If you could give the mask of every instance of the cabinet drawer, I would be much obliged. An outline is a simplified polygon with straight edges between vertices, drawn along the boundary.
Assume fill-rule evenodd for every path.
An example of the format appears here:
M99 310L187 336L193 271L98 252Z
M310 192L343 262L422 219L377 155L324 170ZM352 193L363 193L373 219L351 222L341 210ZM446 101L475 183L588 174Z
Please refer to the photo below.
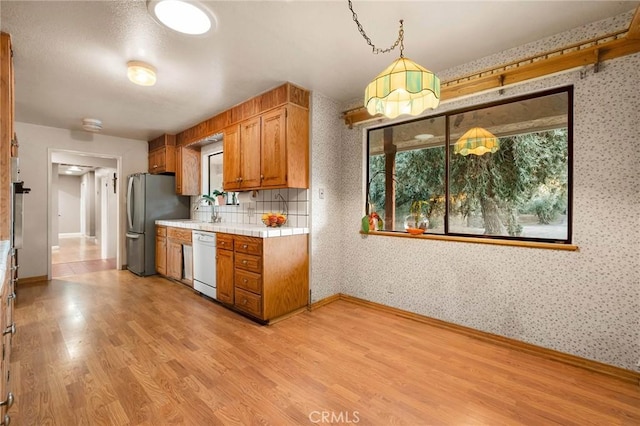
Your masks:
M256 255L262 255L262 238L244 237L236 237L234 241L234 247L236 252L249 254Z
M235 268L241 269L253 272L260 274L262 273L262 257L249 255L241 253L236 252L235 257Z
M190 229L186 229L169 227L167 229L167 237L171 239L178 240L189 243L191 242L192 232Z
M234 306L238 309L257 317L262 318L261 296L236 288L234 294L235 298L235 302Z
M243 289L257 294L261 294L262 284L262 275L246 271L239 269L235 269L235 286Z
M218 248L221 248L229 250L233 250L233 243L234 239L232 235L223 233L217 233L216 236L216 244Z
M164 226L156 226L156 236L166 236L167 234L167 228Z

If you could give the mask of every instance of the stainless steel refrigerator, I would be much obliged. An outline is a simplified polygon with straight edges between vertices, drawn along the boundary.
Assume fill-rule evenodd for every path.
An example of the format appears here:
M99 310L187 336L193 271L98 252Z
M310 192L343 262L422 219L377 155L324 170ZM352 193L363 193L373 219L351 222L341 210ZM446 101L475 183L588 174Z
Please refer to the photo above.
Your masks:
M141 173L128 176L126 201L127 213L127 231L126 235L127 267L130 271L138 275L145 276L155 274L155 221L161 219L188 219L190 215L190 198L186 196L179 196L175 194L175 177L168 175L154 175L146 173Z

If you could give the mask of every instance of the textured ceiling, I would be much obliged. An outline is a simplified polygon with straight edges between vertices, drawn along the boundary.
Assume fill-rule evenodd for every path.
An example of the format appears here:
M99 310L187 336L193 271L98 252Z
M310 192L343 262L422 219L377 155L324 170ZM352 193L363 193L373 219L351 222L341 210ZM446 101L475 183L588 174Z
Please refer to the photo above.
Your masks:
M375 56L357 31L346 1L289 1L269 2L251 1L203 2L217 17L218 27L212 34L204 36L181 35L160 25L148 14L145 1L0 1L0 28L12 35L16 81L16 121L79 130L84 116L103 120L103 134L147 140L166 132L175 133L285 81L290 81L340 101L347 101L359 97L368 81L395 59L398 53ZM362 24L374 43L385 47L396 40L399 19L405 19L405 55L435 72L579 26L634 9L640 2L605 1L461 2L451 1L373 2L355 1L354 6ZM152 87L135 86L126 78L126 63L130 60L146 60L158 69L158 83Z

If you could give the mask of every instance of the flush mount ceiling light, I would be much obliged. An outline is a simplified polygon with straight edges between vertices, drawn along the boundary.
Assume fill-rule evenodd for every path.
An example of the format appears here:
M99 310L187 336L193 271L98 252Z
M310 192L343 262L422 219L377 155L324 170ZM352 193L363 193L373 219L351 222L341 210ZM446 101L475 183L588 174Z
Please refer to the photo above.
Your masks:
M178 0L152 0L147 3L148 9L152 16L165 26L178 32L190 35L201 35L210 31L215 22L215 16L203 6L195 2L190 2Z
M471 154L480 156L488 152L495 153L500 147L498 138L487 130L479 127L474 127L465 132L461 138L454 144L454 153L464 156Z
M404 57L404 37L403 20L400 20L399 37L391 47L384 49L377 48L366 34L358 20L357 15L353 9L351 0L348 0L349 8L362 36L372 48L374 54L390 52L400 45L400 57L374 79L365 89L365 106L371 115L382 114L392 119L403 114L418 115L428 108L434 109L439 105L440 95L440 79L427 69Z
M101 120L97 119L89 118L83 118L82 121L82 127L85 131L92 132L100 132L102 129L102 124Z
M156 69L152 66L144 62L140 61L129 61L127 64L127 74L130 81L136 84L143 86L151 86L155 85L156 81Z

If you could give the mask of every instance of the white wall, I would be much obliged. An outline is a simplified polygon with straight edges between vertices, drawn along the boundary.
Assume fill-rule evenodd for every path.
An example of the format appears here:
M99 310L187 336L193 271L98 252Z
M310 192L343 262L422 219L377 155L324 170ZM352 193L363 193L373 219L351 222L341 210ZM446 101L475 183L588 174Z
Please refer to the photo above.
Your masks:
M116 220L117 216L116 203L116 195L113 190L113 175L117 170L109 168L100 168L95 171L96 181L96 237L101 246L101 257L104 259L116 257L116 241L117 233Z
M358 233L364 210L364 134L367 124L350 130L336 117L314 125L325 126L329 133L339 121L343 136L312 141L312 147L327 143L322 150L314 149L312 162L326 161L321 171L339 174L342 192L338 204L342 213L337 221L342 237L337 245L335 231L313 233L315 247L333 247L314 251L313 264L323 266L312 270L312 282L317 294L331 294L338 291L368 300L632 370L639 370L636 364L640 358L640 189L640 150L636 150L640 119L640 101L637 84L640 79L640 53L604 63L597 75L590 72L581 80L578 70L505 89L504 95L493 92L441 104L436 113L569 84L575 86L574 113L574 197L573 240L580 250L572 252L375 236L363 236ZM628 25L631 13L608 21L588 26L443 72L440 77L446 79L606 33ZM314 188L312 229L324 226L323 204L317 199ZM341 165L335 168L332 151L340 153ZM320 174L313 183L324 178Z
M58 177L58 188L57 192L58 208L57 220L58 224L58 233L80 233L80 222L81 210L80 206L81 188L81 176L70 176L62 175ZM52 209L55 219L56 212Z
M50 211L51 217L51 224L52 228L50 233L51 239L51 246L59 246L59 239L58 235L59 231L59 222L58 218L59 210L58 196L54 196L58 193L58 182L59 178L58 173L58 164L55 163L50 166L52 167L51 174L51 207Z
M96 197L95 174L92 170L82 175L81 192L82 203L83 208L82 213L83 217L81 223L84 225L80 231L87 237L95 237L96 207Z
M21 277L27 277L47 275L50 252L46 237L49 231L47 212L48 196L47 192L49 168L49 150L53 149L85 152L100 156L121 157L121 166L118 183L118 197L120 206L118 223L120 227L118 235L120 247L120 266L125 260L125 213L126 175L147 170L147 142L95 134L78 133L67 130L16 122L16 131L21 141L20 152L21 176L27 185L32 188L31 193L24 197L25 207L25 229L24 234L25 242L20 254L20 264Z

